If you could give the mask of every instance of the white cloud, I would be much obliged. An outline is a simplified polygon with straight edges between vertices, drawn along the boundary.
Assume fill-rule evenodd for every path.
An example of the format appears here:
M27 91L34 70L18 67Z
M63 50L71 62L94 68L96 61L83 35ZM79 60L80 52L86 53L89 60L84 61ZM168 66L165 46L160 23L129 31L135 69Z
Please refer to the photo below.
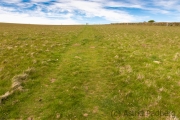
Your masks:
M2 2L11 3L18 3L22 1L20 0L1 0Z
M31 0L31 2L48 2L52 0L50 0Z
M120 7L133 8L142 8L142 6L141 5L136 3L137 4L130 3L118 2L112 1L107 2L105 5L111 7Z
M65 11L73 12L74 11L78 11L80 13L86 15L84 16L88 18L95 17L101 17L109 21L113 22L118 21L118 22L122 22L127 21L125 22L133 21L134 19L134 17L125 12L117 10L108 10L105 8L104 7L104 3L89 1L75 0L77 1L74 1L62 2L54 5L53 8L60 8L64 10Z
M162 7L160 8L166 10L170 10L179 11L180 13L180 1L178 0L165 0L167 1L161 0L157 0L159 1L153 0L153 4L158 7Z
M30 2L22 2L22 0L12 0L8 1L4 0L1 0L0 3L4 2L5 3L10 4L6 7L0 4L0 22L16 22L21 23L19 22L28 23L38 23L57 24L61 23L68 24L75 24L80 23L80 21L84 23L83 19L84 20L90 22L93 20L98 19L98 21L102 20L102 22L105 21L110 23L113 22L130 22L145 21L142 19L149 18L151 14L158 15L158 14L163 15L175 15L179 14L180 8L179 1L177 0L157 0L152 0L148 1L140 0L125 0L121 1L107 0L57 0L48 5L44 4L41 3L44 2L49 2L53 0L30 0ZM133 13L127 13L129 12L125 10L127 9L134 9L134 8L142 11L148 15L144 16L138 15L133 15ZM126 9L122 9L116 9L118 8L122 8L122 7ZM170 10L174 10L173 12ZM94 21L91 22L94 23ZM30 8L32 9L27 9Z
M8 8L0 8L0 14L1 12L0 16L1 20L0 18L0 22L17 23L35 24L53 24L51 25L56 24L79 24L78 22L74 20L69 17L66 16L66 19L53 19L45 17L45 16L42 12L40 16L38 16L39 14L36 16L35 15L33 16L32 17L30 13L13 13L5 10Z
M14 23L18 23L33 24L44 24L57 25L64 24L62 25L75 24L81 24L77 22L72 19L59 20L57 19L50 19L42 17L31 17L25 14L23 14L17 15L19 14L11 15L7 15L3 14L3 16L1 13L0 17L4 19L1 19L1 22Z
M158 0L153 0L153 4L156 6L159 6L167 8L166 9L172 8L179 2L176 0L169 0L163 1L165 0L160 0L156 1Z

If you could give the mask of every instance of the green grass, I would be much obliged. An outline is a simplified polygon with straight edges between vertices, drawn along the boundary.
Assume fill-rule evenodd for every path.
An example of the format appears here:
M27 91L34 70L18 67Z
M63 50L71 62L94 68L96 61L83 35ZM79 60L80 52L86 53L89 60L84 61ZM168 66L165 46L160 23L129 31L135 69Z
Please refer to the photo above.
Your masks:
M0 24L0 58L0 95L2 95L11 88L12 80L14 76L21 75L29 69L33 68L34 71L24 80L22 84L23 90L17 91L2 102L0 106L0 119L21 119L50 120L59 119L66 120L70 119L79 120L84 119L97 120L104 120L117 119L121 120L138 119L144 119L148 120L157 119L176 119L180 117L180 102L180 80L180 52L180 31L179 27L149 26L128 26L118 25L80 26L47 26L27 25L5 24ZM161 110L161 116L157 113Z

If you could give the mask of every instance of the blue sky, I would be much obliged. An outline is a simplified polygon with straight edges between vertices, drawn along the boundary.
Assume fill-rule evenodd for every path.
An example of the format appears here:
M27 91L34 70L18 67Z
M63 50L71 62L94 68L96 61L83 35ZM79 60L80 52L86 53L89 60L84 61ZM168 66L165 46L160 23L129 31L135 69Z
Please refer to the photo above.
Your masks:
M158 22L180 22L180 0L0 0L0 22L20 23L37 24L83 24L87 23L92 24L102 24L106 23L127 22L142 22L147 21L152 19Z

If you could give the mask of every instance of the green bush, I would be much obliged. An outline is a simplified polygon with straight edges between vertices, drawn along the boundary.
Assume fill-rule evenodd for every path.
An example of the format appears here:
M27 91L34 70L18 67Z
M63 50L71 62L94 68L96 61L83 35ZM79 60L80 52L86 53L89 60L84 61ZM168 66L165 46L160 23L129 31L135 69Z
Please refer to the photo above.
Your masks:
M154 20L150 20L147 22L151 23L156 22Z

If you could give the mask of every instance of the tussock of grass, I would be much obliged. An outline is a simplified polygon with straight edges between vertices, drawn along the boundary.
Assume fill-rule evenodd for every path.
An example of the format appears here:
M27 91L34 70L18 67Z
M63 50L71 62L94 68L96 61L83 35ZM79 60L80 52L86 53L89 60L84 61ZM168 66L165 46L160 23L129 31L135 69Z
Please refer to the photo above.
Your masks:
M35 69L33 68L27 68L29 69L25 70L23 74L20 74L13 77L11 81L12 81L12 84L10 90L5 93L5 94L0 96L0 104L11 95L16 91L19 90L21 91L23 87L22 86L23 81L27 79L27 77L35 71Z
M24 74L26 73L22 74L21 74L13 77L12 80L12 84L11 88L12 90L19 89L20 88L23 81L24 80L28 77L28 74Z
M13 94L13 91L7 91L5 94L0 96L0 104L1 104L3 100L7 99L7 97Z

